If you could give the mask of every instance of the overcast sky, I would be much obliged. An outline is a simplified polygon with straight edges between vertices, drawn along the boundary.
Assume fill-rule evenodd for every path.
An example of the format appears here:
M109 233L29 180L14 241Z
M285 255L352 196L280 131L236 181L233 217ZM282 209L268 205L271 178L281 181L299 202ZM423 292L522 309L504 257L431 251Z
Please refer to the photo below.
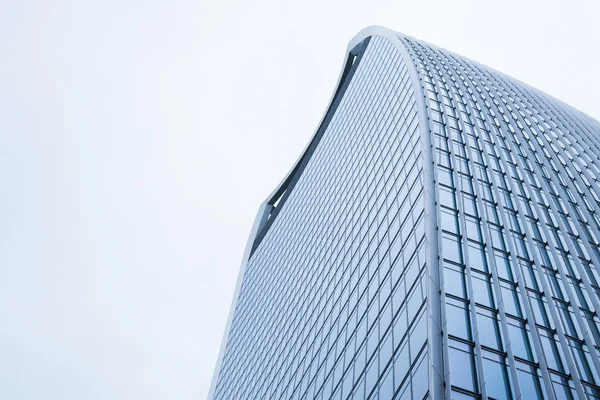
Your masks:
M600 119L598 1L306 1L107 0L99 1L3 1L0 14L0 399L95 399L205 399L218 352L245 243L258 206L286 174L317 127L338 78L348 41L367 25L382 25L462 54L526 82Z

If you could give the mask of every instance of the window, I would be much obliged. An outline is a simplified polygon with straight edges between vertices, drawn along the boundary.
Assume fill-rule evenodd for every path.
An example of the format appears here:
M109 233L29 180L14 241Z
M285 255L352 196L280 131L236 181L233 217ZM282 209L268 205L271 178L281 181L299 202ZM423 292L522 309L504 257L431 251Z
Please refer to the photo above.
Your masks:
M397 354L394 360L394 375L396 389L400 386L404 379L409 369L410 365L408 350L408 345L404 344L400 350Z
M468 309L468 305L465 303L447 298L446 301L446 325L448 330L448 334L467 340L471 340L470 325Z
M444 206L449 208L456 209L456 205L455 201L454 190L446 187L440 186L439 195L439 200L440 204Z
M496 355L492 353L486 352L483 355L483 370L484 368L486 386L488 397L499 400L507 400L512 398L509 381L508 370L503 356Z
M419 363L414 369L412 376L413 399L423 399L428 391L429 377L428 373L429 369L427 365L427 353L424 353Z
M562 349L560 349L557 342L555 338L556 335L552 333L542 329L540 329L540 339L545 357L547 362L548 367L560 372L565 372L563 360L562 355Z
M519 357L526 360L533 362L535 361L533 355L532 348L530 344L529 333L525 328L525 323L509 318L507 322L507 325L509 337L515 357Z
M480 345L499 350L502 350L502 346L500 332L497 319L495 313L490 311L481 309L482 308L477 307L477 323L479 331Z
M510 284L505 282L500 283L501 288L501 292L503 303L504 301L505 312L517 316L522 317L522 315L516 290L516 287Z
M410 355L411 361L414 361L427 339L427 319L422 315L411 331L409 341L410 351Z
M382 380L380 384L379 391L379 399L392 399L394 392L394 375L390 368Z
M462 252L460 248L460 240L458 237L444 233L442 236L442 251L445 259L457 263L462 263Z
M465 267L456 266L451 264L445 264L444 269L444 284L446 293L454 295L463 298L467 298L466 292L465 279Z
M544 397L542 394L542 388L540 382L539 372L537 372L536 368L522 363L518 363L517 374L523 399L543 399Z
M453 341L449 350L450 375L451 383L454 386L475 392L478 392L477 385L477 379L473 347L465 344L458 344L458 342ZM453 347L451 346L457 346L460 348Z
M469 258L469 263L471 268L486 272L488 271L487 264L485 260L485 254L483 248L483 246L471 243L470 242L468 246Z
M491 308L495 308L493 294L491 285L489 277L485 275L478 273L474 271L472 274L472 279L473 293L474 299L477 303Z
M443 230L456 234L459 234L460 231L458 223L457 213L454 211L445 208L441 208L441 226Z

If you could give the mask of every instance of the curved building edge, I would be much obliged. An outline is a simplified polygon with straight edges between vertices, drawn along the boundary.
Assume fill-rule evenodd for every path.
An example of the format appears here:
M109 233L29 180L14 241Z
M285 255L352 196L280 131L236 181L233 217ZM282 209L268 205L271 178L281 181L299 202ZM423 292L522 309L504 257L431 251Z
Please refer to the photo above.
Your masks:
M354 36L348 44L343 65L337 83L324 113L311 138L292 167L278 185L259 207L245 247L224 332L207 399L212 400L218 380L241 287L247 264L253 252L268 229L268 224L274 220L276 208L286 194L286 190L294 178L298 178L302 173L301 166L307 162L312 154L311 148L318 144L319 134L326 126L328 115L335 111L336 103L343 95L342 88L352 80L351 67L358 65L358 59L364 49L365 41L374 36L385 38L398 50L408 70L414 94L422 139L423 175L425 189L425 236L428 243L429 254L427 255L428 275L427 310L429 322L429 339L440 338L440 340L428 340L430 370L433 374L429 381L429 398L436 400L444 399L444 372L442 343L441 300L439 272L436 199L434 179L435 173L429 119L422 80L411 55L401 40L404 35L381 26L374 25L363 29Z
M348 69L352 64L354 57L352 53L352 49L349 45L345 54L345 58L333 93L317 128L309 141L292 167L273 191L259 207L246 244L237 278L232 300L222 339L209 390L207 397L208 400L212 400L220 372L237 303L247 264L254 247L257 236L265 226L270 215L274 208L275 201L282 195L287 183L291 180L298 167L307 153L327 115L342 84Z

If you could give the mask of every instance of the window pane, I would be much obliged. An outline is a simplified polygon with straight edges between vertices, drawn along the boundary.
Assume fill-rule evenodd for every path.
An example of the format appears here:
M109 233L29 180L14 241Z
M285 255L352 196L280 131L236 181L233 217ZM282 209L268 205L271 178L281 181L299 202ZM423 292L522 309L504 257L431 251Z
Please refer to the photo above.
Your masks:
M446 320L447 328L449 334L467 340L471 340L469 318L468 314L467 305L465 304L461 307L456 301L457 305L446 303L446 314L447 312Z
M522 370L517 368L517 373L519 381L521 391L523 399L543 399L542 390L538 376Z
M412 377L413 399L423 399L425 396L428 390L429 377L427 363L427 353L424 353L424 357L422 357L420 364L416 368L416 369L413 373Z
M501 344L498 323L497 319L493 318L488 315L482 314L487 311L482 310L477 312L477 323L479 331L479 337L482 345L495 349L501 350Z
M446 267L444 269L444 280L445 292L462 298L467 298L466 291L464 276L464 268L457 266L446 264Z
M495 308L493 300L493 297L491 285L489 278L485 275L473 272L472 277L473 292L474 300L478 303L486 306L491 308Z
M460 241L458 237L446 234L442 235L442 249L444 258L450 261L458 263L462 263L462 253L460 247Z
M408 351L408 346L404 345L397 355L394 360L394 375L396 390L400 386L409 369L410 363Z
M451 376L451 384L458 387L476 392L476 375L474 355L472 349L468 352L467 352L450 347L449 357Z
M499 400L506 400L511 399L511 395L506 365L488 359L484 357L483 360L483 364L486 380L487 395Z
M532 351L527 333L524 327L517 321L511 320L511 323L507 323L509 337L513 351L514 355L521 358L531 361L535 361L533 359Z

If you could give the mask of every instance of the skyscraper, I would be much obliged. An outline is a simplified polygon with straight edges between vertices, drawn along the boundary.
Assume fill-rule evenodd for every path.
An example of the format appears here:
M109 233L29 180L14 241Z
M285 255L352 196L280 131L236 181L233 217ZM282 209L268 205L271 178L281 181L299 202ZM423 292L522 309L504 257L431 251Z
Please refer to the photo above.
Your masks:
M348 45L348 56L333 97L317 131L289 174L261 206L248 243L224 341L209 397L216 399L537 399L600 398L600 285L600 184L600 123L536 89L466 58L378 26L362 30Z

